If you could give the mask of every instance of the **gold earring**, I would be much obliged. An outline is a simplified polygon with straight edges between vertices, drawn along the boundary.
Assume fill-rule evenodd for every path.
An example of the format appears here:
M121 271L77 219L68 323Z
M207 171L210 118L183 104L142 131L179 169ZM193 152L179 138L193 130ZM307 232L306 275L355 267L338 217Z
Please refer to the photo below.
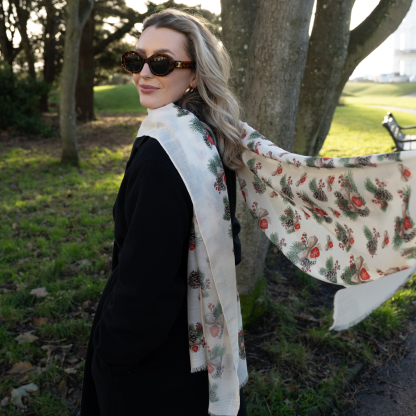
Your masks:
M194 88L190 86L185 90L184 95L186 95L188 93L192 93L194 90Z

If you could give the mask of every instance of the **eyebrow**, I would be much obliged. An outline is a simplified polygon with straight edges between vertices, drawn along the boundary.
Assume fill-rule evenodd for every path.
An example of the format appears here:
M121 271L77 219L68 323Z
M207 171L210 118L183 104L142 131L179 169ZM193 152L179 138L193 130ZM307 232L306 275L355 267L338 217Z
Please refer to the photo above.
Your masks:
M167 49L160 49L153 52L156 53L167 53L165 52L171 53L174 57L175 55L171 50ZM137 48L136 51L137 52L141 53L145 55L145 50L141 49L142 48Z

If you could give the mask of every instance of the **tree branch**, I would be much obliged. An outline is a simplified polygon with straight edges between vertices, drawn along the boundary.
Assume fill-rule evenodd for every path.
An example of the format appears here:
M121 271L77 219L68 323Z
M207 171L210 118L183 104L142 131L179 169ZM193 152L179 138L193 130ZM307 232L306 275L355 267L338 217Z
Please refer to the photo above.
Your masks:
M361 24L351 31L350 40L348 50L348 55L344 67L343 73L341 77L340 82L344 84L349 78L358 64L387 39L398 27L409 10L413 0L381 0L372 12Z
M128 22L124 24L121 28L117 29L116 31L100 42L94 47L94 53L93 51L94 56L98 55L100 53L110 44L114 41L121 39L124 35L128 33L134 27L135 23L134 21L128 21Z

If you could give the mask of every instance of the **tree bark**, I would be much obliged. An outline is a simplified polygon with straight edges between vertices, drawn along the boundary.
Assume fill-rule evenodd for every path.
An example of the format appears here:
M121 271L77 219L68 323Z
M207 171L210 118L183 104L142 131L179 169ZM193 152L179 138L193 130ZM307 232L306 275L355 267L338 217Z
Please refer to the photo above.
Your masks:
M319 152L329 132L337 104L346 83L360 62L385 41L398 27L409 10L413 0L381 0L373 11L361 24L351 31L348 47L348 53L338 79L332 98L329 102L326 112L322 115L322 119L313 148L309 152L310 155L316 156Z
M60 82L60 129L62 144L62 154L61 163L65 164L78 165L79 161L77 147L76 124L75 101L75 89L78 72L79 53L82 30L89 16L93 6L93 0L68 0L66 7L66 30L65 35L64 58Z
M15 6L18 19L17 20L17 25L21 38L21 44L25 52L26 60L27 60L29 76L36 79L35 62L32 45L31 44L27 32L27 23L29 19L30 15L30 11L21 4L19 0L15 0L13 3Z
M231 80L236 93L240 98L244 87L245 79L245 74L248 56L248 48L250 44L255 16L256 16L257 0L221 0L221 14L222 40L226 48L230 55L232 62L232 69Z
M350 36L350 19L354 0L318 0L313 28L309 43L308 55L299 98L299 109L293 146L293 152L302 155L315 155L315 147L320 126L327 111L332 102L336 87L347 56Z
M44 57L44 61L43 78L46 83L52 84L55 78L55 67L56 45L56 41L55 37L56 33L56 10L53 4L52 0L44 0L45 7L47 16L46 17L45 34ZM41 111L46 112L48 111L48 94L41 97Z
M298 105L299 91L307 56L309 24L312 12L313 0L258 0L254 19L253 3L251 11L247 11L247 5L237 0L222 0L222 19L224 43L232 57L235 75L234 80L237 90L241 90L242 104L246 114L244 120L272 141L285 149L290 150L293 137ZM266 309L266 298L265 281L263 272L265 259L270 242L254 221L240 192L238 192L236 214L241 226L240 238L242 243L242 261L237 267L237 277L242 303L242 311L245 327L253 326ZM247 63L245 71L241 68ZM253 27L252 34L248 31Z
M8 62L11 66L12 47L13 49L12 42L7 38L6 26L5 22L6 18L4 9L3 4L3 0L0 0L0 45L3 58L3 61Z
M81 121L89 121L94 119L94 92L93 88L94 82L94 50L93 46L94 32L94 9L93 9L83 29L81 38L80 49L78 73L75 96L76 98L76 109L77 119Z

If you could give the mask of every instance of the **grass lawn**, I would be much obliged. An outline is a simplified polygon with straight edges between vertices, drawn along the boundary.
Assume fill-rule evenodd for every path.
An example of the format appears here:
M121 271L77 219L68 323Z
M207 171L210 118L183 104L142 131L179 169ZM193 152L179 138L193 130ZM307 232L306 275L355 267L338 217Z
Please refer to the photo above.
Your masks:
M411 94L416 92L416 83L402 83L386 84L358 82L348 82L344 88L341 100L346 104L367 105L389 105L399 107L412 108L416 108L416 97L407 97L406 95Z
M76 415L79 408L87 339L97 304L109 274L113 239L112 207L123 175L125 166L142 117L126 116L120 113L139 113L138 95L133 85L98 87L96 94L97 110L108 113L98 113L98 120L78 126L81 164L79 169L59 166L60 146L58 141L0 135L0 401L11 396L11 390L32 382L39 390L22 399L28 410L22 411L10 403L0 408L1 415ZM359 362L375 364L401 353L400 338L406 336L408 318L415 310L416 281L412 281L395 296L363 322L350 330L334 333L327 332L331 322L331 292L320 282L287 267L272 246L268 254L266 271L271 299L269 312L257 330L248 331L246 339L250 377L246 390L250 416L279 415L306 415L323 405L328 394L339 393L352 367ZM385 110L348 105L337 108L332 130L320 154L327 156L341 156L388 152L394 144L381 124ZM405 113L396 113L402 124L414 124L414 117ZM30 291L42 288L38 296Z

